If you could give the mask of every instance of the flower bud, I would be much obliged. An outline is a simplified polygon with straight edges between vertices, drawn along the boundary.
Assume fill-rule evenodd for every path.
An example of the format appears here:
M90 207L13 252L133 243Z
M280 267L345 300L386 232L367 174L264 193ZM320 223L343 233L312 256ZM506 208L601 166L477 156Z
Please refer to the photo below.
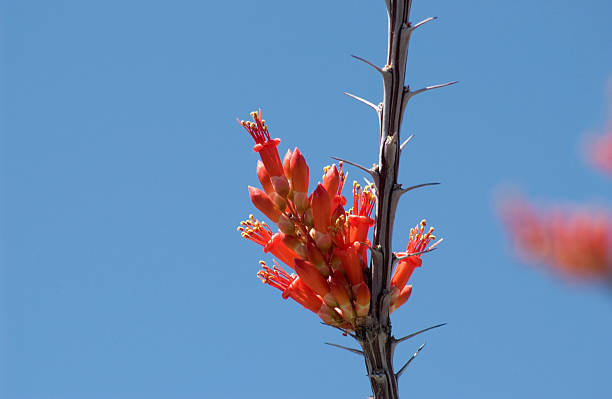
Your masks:
M345 249L336 249L335 254L340 258L342 263L342 267L345 273L350 284L354 286L364 281L363 273L360 258L355 248L351 246Z
M365 282L361 282L360 284L351 286L355 300L355 309L358 317L362 317L367 315L369 311L370 303L371 296L369 288Z
M327 232L330 224L331 202L327 190L320 184L318 184L311 197L311 206L313 210L314 224L314 228L318 231L323 232Z
M263 251L266 253L271 253L288 266L293 268L294 259L298 257L297 253L287 246L283 240L280 233L275 233L271 238L265 246Z
M322 275L326 278L330 275L330 270L322 254L316 246L312 244L308 244L307 247L308 258Z
M340 181L340 178L338 170L335 164L331 168L327 169L327 170L323 178L323 185L327 192L331 202L337 193Z
M279 208L273 203L265 192L254 187L248 186L250 198L255 207L259 210L271 220L276 223L279 219L281 212Z
M270 177L262 161L258 159L257 163L257 167L256 170L257 176L264 190L267 194L269 194L274 191L274 189L270 180Z
M297 253L300 257L304 258L307 256L307 252L306 245L300 240L294 236L285 234L284 232L279 233L282 240L286 245L288 247Z
M322 276L311 262L296 258L294 261L294 266L297 273L305 284L316 293L324 299L325 303L331 306L337 306L336 301L330 293L330 288L328 283L324 277Z
M289 217L284 214L281 214L277 223L279 230L285 234L290 235L296 235L296 229L295 224Z
M411 294L412 290L412 285L407 285L409 286L405 286L397 296L391 300L389 312L390 314L403 305L409 298ZM398 288L393 288L396 289Z
M288 149L284 157L282 162L284 174L287 178L287 179L291 180L292 176L290 168L290 163L292 155L292 150Z

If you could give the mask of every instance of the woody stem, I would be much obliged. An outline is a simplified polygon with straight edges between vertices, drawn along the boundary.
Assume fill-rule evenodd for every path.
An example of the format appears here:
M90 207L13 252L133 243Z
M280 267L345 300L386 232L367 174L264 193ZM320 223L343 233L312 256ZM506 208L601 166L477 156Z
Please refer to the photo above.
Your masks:
M400 195L397 180L400 150L400 129L402 120L403 106L407 100L407 91L404 87L406 63L411 27L408 21L412 0L386 0L389 22L387 63L382 70L384 95L379 114L380 120L380 142L379 161L375 172L377 197L375 223L370 270L371 300L369 314L356 329L356 335L363 349L367 371L375 399L399 399L397 379L393 366L394 339L391 334L391 325L389 315L390 291L390 282L393 265L392 236L396 206Z

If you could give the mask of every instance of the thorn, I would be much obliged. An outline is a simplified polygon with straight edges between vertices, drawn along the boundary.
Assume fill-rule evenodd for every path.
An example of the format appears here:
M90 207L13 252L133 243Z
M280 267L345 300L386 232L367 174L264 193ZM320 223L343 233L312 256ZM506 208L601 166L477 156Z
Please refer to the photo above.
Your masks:
M437 248L433 247L438 244L442 239L437 242L425 250L408 254L405 255L400 257L395 256L395 253L394 255L395 261L399 261L410 257L413 256L424 254L430 252L431 252Z
M325 344L342 349L344 349L352 353L363 356L364 355L363 351L347 347L337 344L326 342L325 343Z
M415 30L419 27L429 22L437 19L439 17L430 17L423 20L414 25L410 28L411 32Z
M408 88L408 96L411 97L421 93L424 92L431 90L448 86L458 83L458 81L454 81L441 84L426 87L415 91L410 91Z
M423 343L418 349L410 358L404 365L396 374L396 379L400 379L399 378L407 367L416 357L423 348L425 345L425 343Z
M414 134L410 135L400 146L400 151L403 150L403 149L407 143L408 144L414 137Z
M347 92L344 92L344 94L357 100L369 106L378 112L380 111L379 107L368 101L362 98Z
M329 324L322 322L320 323L322 324L340 330L345 336L347 335L357 340L357 339L356 335L342 328Z
M359 241L361 242L358 242L362 245L366 246L370 251L375 251L375 249L370 245L366 242Z
M338 161L341 161L348 164L356 167L362 170L370 175L374 178L373 173L375 172L371 169L369 169L361 165L339 158L331 156L330 158L334 159Z
M431 182L429 183L425 183L408 187L407 188L399 189L398 192L402 195L412 190L423 187L435 185L439 185L441 183L437 182Z
M377 71L382 74L384 72L381 68L374 64L369 61L355 55L350 55L354 58L365 63L373 68Z
M441 327L447 324L448 323L443 323L437 325L426 328L416 332L408 335L402 338L395 340L395 344L398 344L413 337L430 330Z

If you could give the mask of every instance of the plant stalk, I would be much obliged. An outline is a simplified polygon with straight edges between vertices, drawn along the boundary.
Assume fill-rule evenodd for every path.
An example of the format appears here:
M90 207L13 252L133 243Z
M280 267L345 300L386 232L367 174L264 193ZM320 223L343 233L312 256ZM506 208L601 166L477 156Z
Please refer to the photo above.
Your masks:
M384 91L383 102L379 108L380 128L380 142L379 161L374 171L377 197L374 232L370 270L371 300L369 314L356 329L356 336L362 347L369 378L375 399L399 399L397 377L393 367L393 355L396 341L391 334L391 325L389 315L390 291L390 281L393 268L392 235L396 208L401 192L401 186L397 184L398 169L400 154L400 130L404 107L410 95L409 91L404 87L408 46L412 31L409 19L412 0L386 0L388 15L388 50L387 63L381 70Z

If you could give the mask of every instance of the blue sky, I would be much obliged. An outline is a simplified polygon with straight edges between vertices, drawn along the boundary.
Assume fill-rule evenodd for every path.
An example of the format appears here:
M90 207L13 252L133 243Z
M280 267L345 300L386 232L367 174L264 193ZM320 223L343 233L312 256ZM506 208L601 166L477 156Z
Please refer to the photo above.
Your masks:
M322 342L352 343L255 278L259 259L271 260L257 246L240 238L235 226L253 211L246 188L257 183L252 142L235 120L260 107L273 135L282 138L281 149L299 146L309 163L313 182L333 155L370 165L377 157L378 122L371 110L341 94L346 90L378 102L382 94L378 75L349 57L353 53L383 65L386 51L386 17L383 1L296 2L266 1L26 1L1 2L0 117L1 123L0 396L7 399L97 398L364 398L370 393L363 363L357 356L326 346ZM402 345L395 354L398 368L424 340L427 345L399 382L403 397L435 398L610 397L609 371L612 354L612 294L600 287L570 284L514 258L495 214L493 200L500 187L511 183L545 204L555 201L602 204L612 209L610 181L584 164L579 150L582 136L605 126L609 108L607 91L612 74L612 4L608 1L414 1L413 20L439 16L412 37L406 82L416 87L459 79L459 85L417 97L408 105L403 135L416 134L400 165L400 180L407 185L439 180L442 185L412 193L402 200L396 222L395 249L405 247L410 227L425 217L445 241L413 276L414 292L409 302L392 316L397 336L445 321L448 325ZM351 168L349 179L364 177Z

